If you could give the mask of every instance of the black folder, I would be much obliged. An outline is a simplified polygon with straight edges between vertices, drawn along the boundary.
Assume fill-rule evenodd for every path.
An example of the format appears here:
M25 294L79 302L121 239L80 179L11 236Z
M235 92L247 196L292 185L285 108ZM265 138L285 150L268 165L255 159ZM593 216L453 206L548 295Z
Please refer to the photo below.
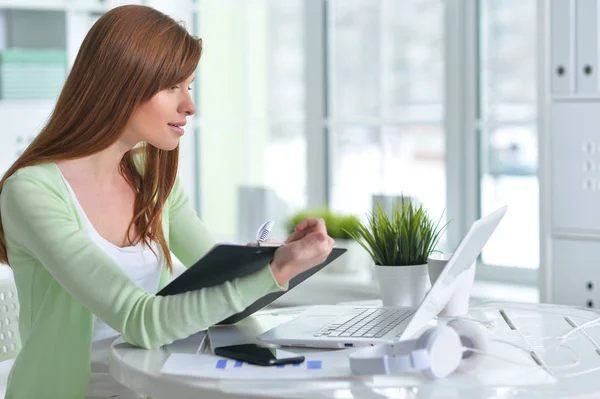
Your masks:
M279 246L250 246L230 244L217 244L197 262L161 290L156 295L167 296L219 285L225 282L257 272L273 259L274 254ZM317 272L344 253L347 249L341 248L334 248L325 262L301 273L290 280L288 290L268 293L251 304L242 311L229 317L217 324L233 324L261 309Z

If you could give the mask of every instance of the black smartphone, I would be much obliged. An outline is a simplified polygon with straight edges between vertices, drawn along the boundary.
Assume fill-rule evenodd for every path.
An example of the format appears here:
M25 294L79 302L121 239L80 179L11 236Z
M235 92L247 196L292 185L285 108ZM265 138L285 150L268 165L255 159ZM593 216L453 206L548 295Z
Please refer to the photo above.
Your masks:
M215 355L221 356L249 363L263 366L280 365L294 363L302 363L305 359L305 357L301 355L276 348L262 347L255 344L242 344L240 345L236 345L220 347L214 349Z

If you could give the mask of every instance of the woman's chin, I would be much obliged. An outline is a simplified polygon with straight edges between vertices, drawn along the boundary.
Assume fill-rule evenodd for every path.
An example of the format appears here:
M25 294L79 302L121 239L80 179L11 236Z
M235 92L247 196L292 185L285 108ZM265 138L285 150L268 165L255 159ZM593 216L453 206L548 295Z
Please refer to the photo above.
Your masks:
M176 149L179 145L179 138L175 141L168 142L154 143L150 142L149 144L158 149L165 151L171 151Z
M163 150L168 151L172 151L176 149L179 145L179 139L177 142L172 145L165 148L163 148Z

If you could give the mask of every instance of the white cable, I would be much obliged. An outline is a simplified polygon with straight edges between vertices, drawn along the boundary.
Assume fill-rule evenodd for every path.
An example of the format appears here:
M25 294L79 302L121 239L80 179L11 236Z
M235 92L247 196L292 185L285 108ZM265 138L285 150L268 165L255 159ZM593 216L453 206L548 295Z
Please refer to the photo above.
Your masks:
M600 317L597 318L589 321L585 323L578 326L578 327L574 328L570 331L569 332L557 337L557 339L564 342L568 337L582 329L586 329L587 327L600 322Z
M527 353L535 362L537 367L541 367L551 375L555 374L550 369L564 369L574 367L580 363L580 358L577 352L569 346L563 345L562 341L548 347L546 347L539 345L531 345L526 337L519 328L515 328L522 342L528 345L528 349L514 342L501 339L490 339L493 341L510 345ZM544 352L555 347L563 347L571 351L575 356L575 360L571 364L556 366L547 364L539 355L536 351L536 349ZM469 316L462 316L454 318L485 325L488 329L495 324L493 320L492 321L475 319ZM484 353L490 356L495 356L510 361L510 360L494 354L484 352L477 350L478 353ZM539 340L546 339L551 340L557 337L543 337ZM533 365L529 363L526 365ZM517 363L518 364L525 364L523 363ZM475 352L474 348L472 351Z
M494 326L495 324L496 323L492 320L481 320L473 318L469 316L455 316L457 317L452 317L452 319L456 319L463 320L480 324L484 325L488 329Z
M503 309L500 309L501 316L503 317L511 329L517 332L521 338L523 342L527 344L528 348L527 350L532 359L540 366L550 375L552 376L554 375L552 371L548 366L538 354L533 346L529 342L528 340L522 332L517 326L513 325L507 314L504 313Z
M576 366L580 363L580 359L579 355L572 347L565 345L561 343L556 343L549 347L537 347L543 352L544 352L550 349L553 349L557 347L561 347L565 348L569 350L576 355L576 359L574 360L573 364L557 366L548 366L551 368L567 368ZM531 354L528 349L521 346L513 342L497 339L491 339L491 341L497 342L509 345L521 350L525 352L531 356ZM548 337L545 339L555 339L555 337Z
M528 363L518 361L499 355L495 354L468 347L463 347L463 352L471 352L484 355L498 358L514 364L526 366L542 367L551 374L554 374L548 369L556 369L558 370L573 367L580 363L580 359L578 354L575 350L567 346L563 346L571 351L576 357L575 361L571 364L567 365L553 366L545 366L537 362L534 364L527 362ZM526 349L514 345L518 348L530 354Z
M544 352L551 348L558 347L562 347L572 352L575 356L573 363L564 365L550 365L546 364L534 349L530 344L528 349L514 342L500 339L493 338L489 340L496 342L512 346L528 354L537 364L539 366L545 369L549 374L553 375L550 369L562 369L571 368L576 366L580 363L580 359L579 355L572 347L565 345L561 343L557 343L548 348L544 347L539 348ZM553 337L547 337L550 338L555 338ZM527 341L524 342L528 343Z
M574 322L569 316L566 320L573 328L568 332L557 337L546 337L538 338L540 341L545 340L555 340L554 344L547 346L531 345L520 330L516 329L521 339L527 343L531 350L530 351L515 343L507 340L493 339L494 341L510 345L529 353L538 364L535 365L544 368L550 375L554 375L550 369L564 369L573 367L580 364L580 356L573 348L563 344L569 337L578 332L582 331L584 335L596 348L596 352L600 355L600 347L592 337L584 331L588 328L600 325L600 317L590 320L576 327L573 327ZM543 351L547 351L559 347L563 347L568 349L575 354L576 358L575 362L569 365L553 366L546 365L533 349L536 348ZM575 377L600 370L600 366L586 370L560 375L557 377L566 378ZM498 355L484 352L470 348L464 348L469 351L499 358L512 363L531 366L534 364L527 364L516 362ZM536 309L539 312L564 315L557 311ZM486 325L486 322L466 317L465 320L474 321ZM508 308L533 311L525 307L515 307L511 306Z
M528 352L530 351L528 349L521 346L520 345L513 342L499 339L490 339L490 341L498 342L501 343L509 345L517 348L523 351Z
M578 376L586 374L592 372L598 371L600 370L600 366L594 368L578 372L576 372L568 374L560 375L561 378L569 378Z
M471 352L482 355L494 357L507 361L507 362L519 365L530 367L540 367L539 365L535 363L523 362L516 361L512 359L499 355L487 352L472 348L468 347L463 347L463 352Z
M496 325L495 320L482 320L478 319L468 316L457 316L452 319L458 319L476 323L481 324L487 328L493 333L494 331L490 329ZM541 341L546 340L552 340L554 341L558 338L555 336L549 336L547 337L537 337L536 339ZM511 341L505 340L496 340L496 341L514 345L520 349L526 350L526 349L510 342ZM531 347L540 350L547 350L543 345L530 345ZM528 343L528 341L521 331L519 329L520 338ZM554 347L558 345L553 345L550 347Z
M559 348L563 348L567 349L572 352L575 356L574 362L570 364L560 365L549 365L549 367L553 369L560 370L574 367L580 364L581 360L580 356L576 350L569 346L563 345L558 345Z

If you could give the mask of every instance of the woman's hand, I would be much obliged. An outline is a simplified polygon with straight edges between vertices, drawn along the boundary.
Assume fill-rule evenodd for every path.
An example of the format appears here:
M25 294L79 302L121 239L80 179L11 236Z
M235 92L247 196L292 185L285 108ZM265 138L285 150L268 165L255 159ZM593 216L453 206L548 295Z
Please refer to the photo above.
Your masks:
M332 238L328 236L324 220L316 218L307 218L297 225L294 232L290 235L283 245L275 251L275 255L271 265L272 270L277 282L281 285L285 284L295 276L307 270L324 262L331 252L334 242Z
M296 226L294 232L287 238L285 242L286 244L301 239L309 234L318 232L322 233L327 236L327 232L326 225L324 219L320 218L305 218Z

